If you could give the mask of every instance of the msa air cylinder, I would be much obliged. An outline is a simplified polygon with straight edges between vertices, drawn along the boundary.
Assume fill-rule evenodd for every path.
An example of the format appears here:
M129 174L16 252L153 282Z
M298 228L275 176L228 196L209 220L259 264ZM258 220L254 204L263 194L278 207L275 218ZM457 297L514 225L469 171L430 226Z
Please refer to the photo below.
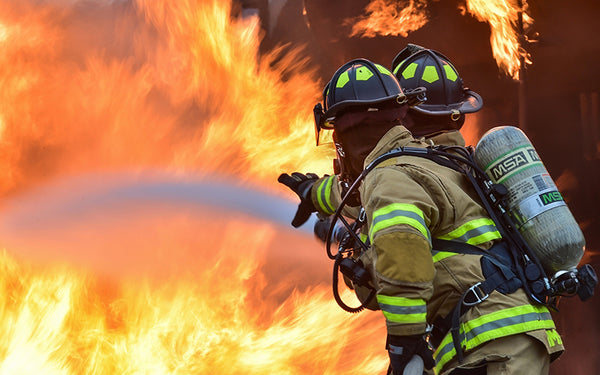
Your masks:
M581 230L533 146L525 134L519 128L508 126L492 128L479 140L474 153L474 159L478 166L483 169L493 182L504 185L508 189L507 206L510 215L527 243L538 257L543 267L549 275L554 275L556 272L575 269L584 254L585 241Z

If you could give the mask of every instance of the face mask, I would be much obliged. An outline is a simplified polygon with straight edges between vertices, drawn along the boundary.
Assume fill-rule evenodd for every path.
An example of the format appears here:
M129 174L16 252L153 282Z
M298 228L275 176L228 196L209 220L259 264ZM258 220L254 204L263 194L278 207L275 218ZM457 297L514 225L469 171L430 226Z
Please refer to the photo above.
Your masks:
M373 110L364 109L360 111L349 111L343 114L335 120L334 142L335 142L341 169L340 174L342 178L351 181L355 180L358 176L362 172L365 158L373 149L386 132L395 126L402 124L401 121L407 111L406 106L399 107L396 105Z

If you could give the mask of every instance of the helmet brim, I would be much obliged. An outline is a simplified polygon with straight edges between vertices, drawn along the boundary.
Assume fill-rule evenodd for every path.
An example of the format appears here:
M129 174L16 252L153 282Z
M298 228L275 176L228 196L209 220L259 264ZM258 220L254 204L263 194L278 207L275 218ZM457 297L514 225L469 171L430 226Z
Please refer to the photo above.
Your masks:
M475 92L470 90L466 90L465 95L466 97L464 101L455 104L447 105L440 105L428 104L426 103L413 107L414 110L423 114L436 116L451 115L458 113L462 114L478 112L483 107L483 100L480 95Z
M348 100L335 104L325 112L325 121L322 127L325 128L332 128L332 124L330 124L335 118L335 117L344 112L350 110L358 111L363 110L367 110L370 108L378 108L390 102L396 101L400 105L404 104L406 100L406 96L402 94L397 94L369 101L359 100Z

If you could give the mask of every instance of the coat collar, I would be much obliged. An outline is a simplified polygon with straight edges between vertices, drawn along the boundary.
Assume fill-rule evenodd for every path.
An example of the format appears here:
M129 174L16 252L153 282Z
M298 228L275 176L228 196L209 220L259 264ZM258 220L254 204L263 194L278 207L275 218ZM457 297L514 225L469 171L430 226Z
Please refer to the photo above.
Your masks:
M461 133L457 130L447 132L436 135L430 138L426 138L414 139L412 135L408 129L400 125L392 128L382 137L374 148L365 159L364 166L368 165L379 156L393 149L406 146L417 147L426 147L432 145L448 145L465 146L465 141Z

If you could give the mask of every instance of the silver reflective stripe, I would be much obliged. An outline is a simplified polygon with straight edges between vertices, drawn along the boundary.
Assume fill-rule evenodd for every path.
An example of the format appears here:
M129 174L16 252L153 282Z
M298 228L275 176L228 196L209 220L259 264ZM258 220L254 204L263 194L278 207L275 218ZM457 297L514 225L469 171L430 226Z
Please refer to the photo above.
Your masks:
M486 226L481 226L470 230L463 235L452 239L459 242L467 243L471 243L473 239L482 235L488 233L498 232L496 225L484 225ZM488 241L484 241L480 243L487 242ZM495 238L493 239L499 238L499 236Z
M426 305L420 306L400 306L384 304L380 302L379 305L382 311L388 312L392 314L402 315L406 315L419 314L426 313Z
M555 325L549 312L544 306L523 305L498 311L484 315L461 324L460 331L462 338L461 345L464 350L469 350L491 340L520 333L541 329L554 329ZM449 331L448 332L433 355L437 362L436 366L437 372L457 354Z
M409 324L426 322L426 302L422 299L416 299L404 297L389 296L378 294L377 299L379 305L387 321L397 323Z
M506 327L515 326L522 323L537 321L552 320L550 313L539 313L534 312L530 313L501 319L488 322L473 328L464 335L467 341L474 340L477 336Z
M451 240L474 245L479 245L483 243L502 238L494 222L489 218L480 218L478 219L472 220L464 224L450 232L437 238L445 240Z
M431 236L423 215L422 211L415 206L416 205L401 203L394 203L374 211L373 218L373 222L370 231L370 238L372 242L375 234L379 231L392 226L404 224L410 226L418 231L431 243Z

